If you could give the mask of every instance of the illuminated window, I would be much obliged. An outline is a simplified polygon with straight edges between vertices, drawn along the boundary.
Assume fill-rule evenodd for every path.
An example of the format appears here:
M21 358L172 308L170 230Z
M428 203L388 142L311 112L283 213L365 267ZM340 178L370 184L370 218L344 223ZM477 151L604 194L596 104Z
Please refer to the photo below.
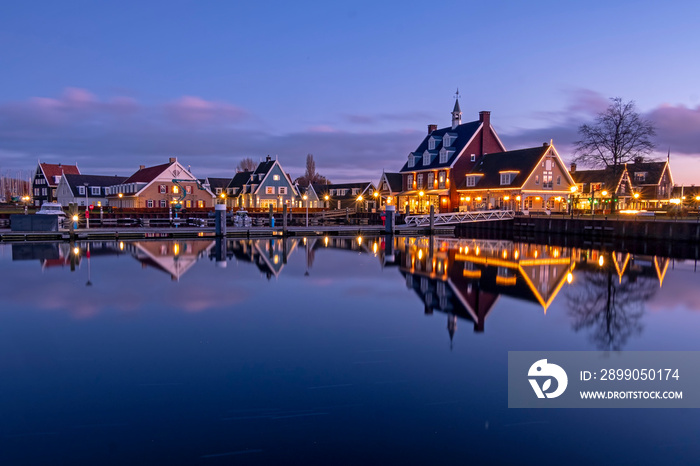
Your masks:
M279 181L280 177L279 175L273 175L273 180L275 181Z
M177 186L173 186L172 191L173 194L178 194L180 190L181 189Z

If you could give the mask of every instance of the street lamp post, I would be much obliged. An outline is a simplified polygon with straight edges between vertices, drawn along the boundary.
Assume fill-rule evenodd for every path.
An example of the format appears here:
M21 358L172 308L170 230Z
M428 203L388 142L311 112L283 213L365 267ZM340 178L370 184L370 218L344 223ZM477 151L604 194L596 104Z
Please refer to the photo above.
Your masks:
M88 200L88 183L84 183L86 200L85 208L86 228L87 229L89 229L89 219Z
M118 193L119 203L119 208L121 212L122 207L122 203L123 193L119 192L121 193Z
M575 185L570 187L570 193L571 191L570 200L570 207L571 219L573 219L574 215L574 202L573 195L577 190L577 185L576 187Z
M639 208L639 202L638 200L640 196L639 192L635 192L633 195L633 197L635 200L635 204L634 208L638 210Z
M306 201L306 227L310 226L309 225L309 207L308 196L309 195L305 194L303 196L304 201Z
M602 212L604 216L605 214L605 206L603 205L604 199L604 197L606 197L608 193L605 189L601 193L601 202Z

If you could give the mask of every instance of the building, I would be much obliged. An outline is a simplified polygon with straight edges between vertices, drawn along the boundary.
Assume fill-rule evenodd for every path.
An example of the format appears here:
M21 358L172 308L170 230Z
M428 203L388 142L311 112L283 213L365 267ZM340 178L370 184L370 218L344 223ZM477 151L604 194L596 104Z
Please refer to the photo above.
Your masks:
M635 159L634 163L625 165L627 170L635 193L635 208L649 209L660 208L668 205L672 197L673 179L670 167L670 156L666 161L658 162L643 162L641 158Z
M231 178L222 178L208 177L203 180L199 181L212 192L217 198L224 199L227 197L227 188L230 182L231 182Z
M57 199L57 188L60 181L64 174L72 174L79 175L80 171L76 165L49 164L40 162L37 167L32 184L33 201L35 206L40 206L46 202L55 202Z
M571 163L570 173L576 184L578 191L572 196L575 210L592 211L592 204L596 210L614 210L625 209L631 206L634 199L634 191L630 181L628 172L624 166L612 167L596 170L577 170L576 164Z
M315 191L324 204L323 206L330 209L344 209L348 208L366 212L378 208L378 202L373 196L376 189L372 182L367 181L365 182L334 184L315 184L313 187Z
M241 195L243 188L252 175L253 171L244 171L240 172L237 172L229 182L226 188L227 197L226 202L228 208L241 208L243 204L243 198Z
M215 195L205 187L185 168L174 157L164 164L150 167L140 166L138 171L133 174L121 183L111 186L108 191L108 197L110 205L120 208L140 208L144 209L178 207L187 209L196 208L212 208L215 203Z
M313 185L309 184L308 186L296 186L301 198L298 199L296 207L303 208L319 208L324 206L319 196L315 190Z
M277 160L272 160L270 156L267 156L265 161L259 163L243 186L239 195L240 199L239 206L249 209L258 209L267 210L271 206L275 209L281 210L285 205L290 208L294 205L294 202L299 196L295 186L289 176L283 169Z
M490 111L480 111L478 120L462 124L462 112L457 98L452 113L452 126L438 129L436 125L428 125L428 133L416 149L408 155L408 159L400 171L402 178L402 188L398 196L397 204L402 211L419 212L427 212L431 205L438 206L440 212L449 212L458 210L460 196L456 188L467 173L471 172L485 154L506 151L505 147L500 140L490 122Z
M113 176L91 175L65 174L60 180L56 191L58 202L65 206L72 203L78 206L105 206L109 205L107 193L111 186L123 183L127 177Z
M395 204L397 197L402 190L402 173L388 173L383 171L379 181L377 185L380 207L386 204Z
M482 155L472 170L459 179L455 180L454 184L459 195L458 204L460 211L501 209L521 211L566 211L571 189L575 184L553 144L545 144L537 147Z

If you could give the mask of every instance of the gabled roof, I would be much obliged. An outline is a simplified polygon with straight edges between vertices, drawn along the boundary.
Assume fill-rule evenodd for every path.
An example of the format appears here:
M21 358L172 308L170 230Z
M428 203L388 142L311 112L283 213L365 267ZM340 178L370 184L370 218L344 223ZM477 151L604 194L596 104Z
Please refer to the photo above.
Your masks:
M118 176L90 175L84 175L66 174L65 179L74 195L77 191L76 187L83 186L86 184L90 187L106 187L121 184L126 180L126 177Z
M408 161L405 162L403 167L400 171L401 173L422 170L450 167L455 160L469 142L482 126L482 121L473 121L459 125L453 130L451 126L435 130L430 134L426 136L416 150L410 154L417 157L413 167L408 167ZM439 152L443 145L442 141L445 133L450 133L457 134L457 138L447 149L452 152L448 157L446 163L440 163ZM436 142L435 149L430 151L432 155L430 164L424 165L422 157L424 153L428 148L429 140L432 136L440 140Z
M667 160L662 162L647 162L627 164L627 169L630 174L631 180L634 185L652 185L659 184L664 171L667 165ZM646 178L644 182L634 182L634 172L646 172L648 176Z
M215 190L213 189L219 188L224 189L228 186L231 181L231 178L221 178L207 177L206 180L209 183L210 189Z
M237 172L231 180L227 186L227 188L240 188L250 179L252 172L250 171L243 171L241 172Z
M149 183L155 179L169 167L178 162L171 162L164 164L140 169L125 180L123 184L134 183Z
M581 193L589 193L591 184L601 183L608 189L617 188L625 171L625 166L618 166L616 167L608 167L604 169L576 171L570 174L577 184L585 184Z
M480 175L477 184L473 187L471 186L467 189L517 188L521 187L535 168L538 162L545 154L550 149L550 145L531 148L483 155L478 163L470 173L474 175ZM513 171L518 172L509 185L501 185L500 181L500 172ZM466 176L465 179L458 180L458 184L457 189L466 189Z
M49 186L55 186L58 184L54 182L54 176L61 176L71 174L79 175L81 173L76 165L50 164L48 163L39 163L40 167L48 181Z
M360 190L359 193L364 194L371 186L374 190L374 184L368 181L368 182L349 183L337 184L314 184L313 187L315 192L319 195L327 193L332 189L347 189L348 192L343 196L336 195L332 196L336 199L354 198L357 194L353 195L351 190L355 188Z
M383 177L389 185L391 192L400 192L402 189L402 177L401 173L390 173L384 172ZM381 186L381 179L380 184Z

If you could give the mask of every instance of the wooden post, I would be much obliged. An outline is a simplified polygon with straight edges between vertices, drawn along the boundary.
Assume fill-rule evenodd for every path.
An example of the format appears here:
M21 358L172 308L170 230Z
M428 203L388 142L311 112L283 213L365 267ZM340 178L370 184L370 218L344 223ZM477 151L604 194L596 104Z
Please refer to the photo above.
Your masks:
M283 207L283 235L286 236L287 234L287 207L286 203Z

